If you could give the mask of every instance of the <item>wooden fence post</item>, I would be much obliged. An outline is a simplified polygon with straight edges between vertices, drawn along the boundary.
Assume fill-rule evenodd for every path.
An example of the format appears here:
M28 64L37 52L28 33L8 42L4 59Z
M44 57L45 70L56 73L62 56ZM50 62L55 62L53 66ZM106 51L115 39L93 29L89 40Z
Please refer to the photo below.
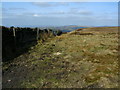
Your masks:
M13 32L14 40L15 50L16 48L16 33L15 28L13 28Z
M37 28L37 40L39 40L39 28Z
M48 29L48 34L50 38L50 29Z

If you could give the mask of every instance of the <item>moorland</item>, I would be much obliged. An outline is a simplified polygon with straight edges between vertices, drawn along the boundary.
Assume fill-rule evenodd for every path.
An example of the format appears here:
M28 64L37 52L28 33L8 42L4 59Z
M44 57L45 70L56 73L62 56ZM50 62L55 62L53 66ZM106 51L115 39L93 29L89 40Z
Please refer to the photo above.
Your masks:
M3 69L2 67L3 73L3 88L118 88L118 57L118 27L88 27L90 28L77 29L75 30L62 35L46 39L45 42L41 42L41 40L38 40L36 45L31 47L30 48L27 52L15 58L11 61L6 63L3 63Z

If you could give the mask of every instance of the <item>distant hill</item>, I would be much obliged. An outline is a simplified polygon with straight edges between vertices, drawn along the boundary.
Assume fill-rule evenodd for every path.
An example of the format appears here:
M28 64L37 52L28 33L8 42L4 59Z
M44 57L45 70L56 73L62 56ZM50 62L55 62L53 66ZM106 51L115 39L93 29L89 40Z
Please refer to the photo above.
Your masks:
M61 30L63 32L70 32L77 29L84 28L88 28L88 26L83 26L71 25L66 25L68 26L64 26L52 27L47 27L54 30Z

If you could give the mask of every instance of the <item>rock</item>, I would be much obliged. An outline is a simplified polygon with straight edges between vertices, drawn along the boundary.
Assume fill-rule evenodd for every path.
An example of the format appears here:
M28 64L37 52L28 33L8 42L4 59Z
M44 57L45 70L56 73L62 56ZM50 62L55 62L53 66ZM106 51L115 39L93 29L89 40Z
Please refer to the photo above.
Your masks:
M11 82L11 80L6 80L9 82Z
M63 53L58 52L56 53L53 54L55 55L59 55Z

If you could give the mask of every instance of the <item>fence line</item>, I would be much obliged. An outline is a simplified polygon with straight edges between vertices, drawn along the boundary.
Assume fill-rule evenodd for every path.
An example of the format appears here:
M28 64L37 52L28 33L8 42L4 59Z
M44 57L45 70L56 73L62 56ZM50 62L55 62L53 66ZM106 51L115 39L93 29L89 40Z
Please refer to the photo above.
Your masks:
M17 50L21 50L26 46L24 45L32 46L31 42L32 43L34 42L38 43L35 41L39 40L43 40L42 39L50 37L49 33L54 36L54 35L53 31L48 31L48 29L42 30L41 30L38 28L34 29L36 28L17 28L13 27L9 28L5 27L2 27L2 42L3 48L2 46L3 50L2 49L3 53L3 58L2 56L3 61L4 61L8 60L5 58L9 58L8 59L12 57L15 57L18 52L20 52ZM45 35L47 36L44 36Z

